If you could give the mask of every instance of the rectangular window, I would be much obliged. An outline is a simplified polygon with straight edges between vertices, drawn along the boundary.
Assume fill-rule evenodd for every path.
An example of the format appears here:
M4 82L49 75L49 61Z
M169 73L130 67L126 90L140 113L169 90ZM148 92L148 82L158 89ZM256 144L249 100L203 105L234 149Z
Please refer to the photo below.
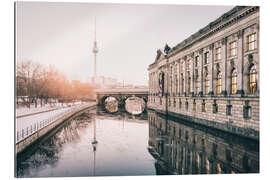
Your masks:
M206 112L206 105L205 100L203 100L202 105L202 112Z
M218 111L218 106L216 102L216 100L214 100L213 107L213 113L217 113Z
M230 43L229 46L229 56L236 56L237 54L237 43L238 42L234 41Z
M182 72L181 75L181 94L184 94L184 77Z
M185 106L187 112L188 110L188 104L187 100L185 104L186 108Z
M256 47L256 33L254 33L247 36L247 51L254 50Z
M199 63L199 56L196 56L195 59L195 67L198 67Z
M217 48L216 47L215 58L216 60L220 60L221 58L221 47Z
M244 118L247 119L251 118L251 113L252 111L251 106L244 106Z
M245 101L245 106L243 108L243 112L244 114L243 115L245 119L247 119L251 118L252 109L250 105L249 107L249 101Z
M232 94L236 94L237 90L237 78L238 77L234 76L232 78Z
M180 127L179 130L179 138L181 138L181 133L182 135Z
M207 64L209 63L209 52L206 52L204 55L204 63Z
M249 89L251 94L255 94L255 93L257 89L257 76L256 71L252 71L249 76Z
M175 92L177 95L178 91L178 85L179 87L178 82L178 77L179 76L175 75Z
M216 83L216 94L221 94L222 90L222 81L221 76L219 73Z
M189 74L189 71L188 73L188 94L191 94L191 78Z
M193 103L193 111L196 111L196 103L194 98Z
M232 105L228 104L226 108L226 115L231 116L232 114Z
M206 79L205 82L205 94L207 95L209 93L210 87L210 83L209 79Z
M195 90L196 94L199 94L199 90L200 86L199 76L196 76L195 86Z

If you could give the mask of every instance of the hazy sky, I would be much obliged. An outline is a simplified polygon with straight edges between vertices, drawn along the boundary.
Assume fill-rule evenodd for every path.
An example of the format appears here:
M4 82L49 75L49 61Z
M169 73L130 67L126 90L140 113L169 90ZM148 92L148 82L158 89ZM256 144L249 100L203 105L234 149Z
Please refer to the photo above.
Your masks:
M94 57L92 52L94 36L94 19L96 16L97 22L97 42L99 50L97 57L97 74L116 78L121 82L145 85L148 83L148 74L147 69L148 65L154 62L157 49L163 49L166 42L172 47L191 35L232 8L234 6L198 6L176 5L143 5L76 3L32 2L19 2L17 5L17 37L17 61L26 60L30 60L39 62L45 65L53 64L70 79L77 79L83 81L87 81L94 73Z

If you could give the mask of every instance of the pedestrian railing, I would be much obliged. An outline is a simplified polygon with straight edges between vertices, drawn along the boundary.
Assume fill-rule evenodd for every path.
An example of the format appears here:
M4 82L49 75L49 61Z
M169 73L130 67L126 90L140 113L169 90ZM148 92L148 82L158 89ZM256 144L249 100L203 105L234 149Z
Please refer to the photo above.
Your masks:
M43 119L32 124L31 125L16 131L16 144L28 137L30 136L41 129L42 129L47 126L59 119L64 117L68 115L72 112L72 113L79 109L81 109L84 105L85 107L88 106L84 104L82 105L77 105L74 107L70 109L68 109L62 112L51 116L51 117Z

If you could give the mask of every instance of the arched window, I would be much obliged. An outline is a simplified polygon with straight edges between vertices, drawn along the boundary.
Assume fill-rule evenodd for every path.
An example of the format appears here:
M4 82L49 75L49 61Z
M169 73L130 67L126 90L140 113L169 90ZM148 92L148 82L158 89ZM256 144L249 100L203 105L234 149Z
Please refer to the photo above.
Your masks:
M202 112L206 112L206 104L204 99L202 102Z
M164 72L160 72L159 75L158 84L159 88L159 92L160 96L163 96L164 94Z
M170 74L170 96L172 94L173 86L173 68L171 65Z
M178 92L178 77L176 73L175 75L175 89L176 87L175 91L176 95Z
M196 100L194 98L193 103L193 111L196 111Z
M222 88L222 76L221 72L218 72L217 76L216 85L216 94L221 94Z
M232 94L236 94L237 90L237 74L236 69L234 69L232 70L231 79L231 92Z
M188 107L189 105L187 100L185 104L186 106L185 105L186 111L188 111Z
M198 73L195 77L195 84L196 82L195 86L195 90L196 92L194 93L199 94L200 80L199 82L199 77Z
M177 93L178 92L178 88L176 87L178 87L178 83L177 76L178 73L177 62L174 67L174 90L175 92L173 93Z
M252 65L249 72L249 88L250 94L255 94L255 93L257 89L257 73L255 65Z
M191 81L190 72L188 70L187 74L188 78L188 94L192 93L191 92Z
M205 94L208 94L209 92L210 83L209 78L208 72L206 70L205 75Z
M182 72L181 74L181 94L185 93L184 92L184 77Z

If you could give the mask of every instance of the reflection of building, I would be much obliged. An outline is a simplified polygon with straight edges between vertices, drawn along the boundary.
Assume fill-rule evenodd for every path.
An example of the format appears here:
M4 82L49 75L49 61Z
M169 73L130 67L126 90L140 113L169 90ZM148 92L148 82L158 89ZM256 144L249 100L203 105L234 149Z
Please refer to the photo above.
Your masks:
M256 139L259 139L259 93L260 89L259 74L260 70L259 57L259 7L237 6L191 36L172 48L166 46L164 52L158 50L155 62L149 65L149 96L148 107L171 115L183 117L189 120L204 124L209 126Z
M250 172L257 173L259 172L259 142L252 139L252 141L229 134L222 131L207 128L207 127L198 125L194 126L192 123L178 122L172 119L168 119L164 116L160 115L154 111L148 111L149 129L149 145L151 154L158 159L158 162L163 169L168 170L168 174L208 174L231 173L246 173Z

